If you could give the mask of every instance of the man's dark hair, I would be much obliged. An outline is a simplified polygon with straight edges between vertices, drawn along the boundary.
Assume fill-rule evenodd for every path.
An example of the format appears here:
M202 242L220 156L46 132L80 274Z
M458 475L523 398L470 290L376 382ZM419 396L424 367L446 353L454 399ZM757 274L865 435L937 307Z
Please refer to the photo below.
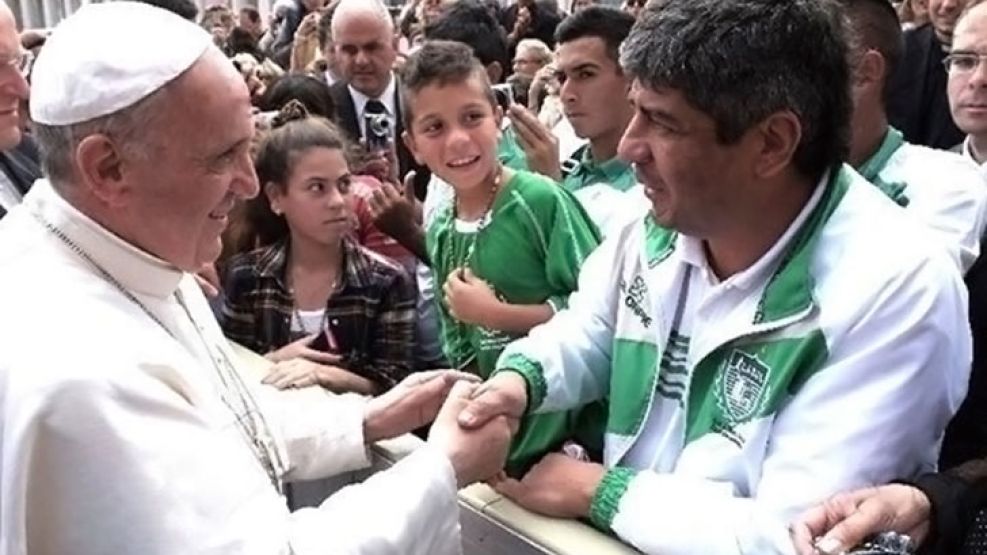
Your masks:
M617 64L620 46L630 33L635 21L634 17L626 12L615 8L602 6L592 6L566 17L555 30L555 40L557 45L588 37L600 38L604 43L609 57Z
M174 13L185 19L195 22L199 11L197 6L190 0L137 0L137 1L164 9Z
M415 95L430 84L442 86L461 83L473 78L477 79L484 85L486 97L492 106L496 106L496 99L485 70L468 46L460 42L444 40L427 40L420 48L409 56L401 72L402 94L403 108L402 113L405 129L410 129L413 118L413 100Z
M880 53L886 62L885 81L893 74L903 54L904 46L903 36L897 14L888 0L836 0L847 23L848 41L851 51L851 61L866 50L873 49Z
M713 118L720 142L734 144L746 131L773 113L786 110L796 114L801 124L802 135L793 157L794 167L805 177L818 181L826 170L835 169L846 158L849 146L849 120L852 108L847 53L842 22L836 7L827 0L664 0L650 3L621 48L621 64L625 72L651 89L676 89L693 106Z
M328 86L318 78L304 73L289 73L279 79L269 87L258 103L263 111L275 111L280 110L292 100L297 100L303 105L309 114L331 120L335 120L335 105Z
M247 6L240 9L240 14L245 14L251 23L258 24L261 22L260 12L255 8Z
M509 65L509 52L506 35L501 27L484 4L476 0L461 0L445 8L438 19L427 26L424 33L426 39L457 41L470 47L475 55L485 67L497 61L506 75Z

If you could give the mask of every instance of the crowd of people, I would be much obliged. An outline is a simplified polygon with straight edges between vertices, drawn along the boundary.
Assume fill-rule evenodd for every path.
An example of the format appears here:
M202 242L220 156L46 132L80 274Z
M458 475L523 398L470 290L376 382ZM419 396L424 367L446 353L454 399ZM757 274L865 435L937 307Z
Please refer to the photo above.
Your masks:
M552 1L414 0L395 10L376 0L278 0L267 20L257 10L212 3L201 11L189 0L142 0L87 4L48 33L18 29L9 7L0 12L0 555L152 553L455 553L461 551L457 489L481 480L531 512L584 521L647 554L838 554L894 531L923 554L987 554L987 262L982 254L987 208L987 3L979 0L626 0L618 7L577 0L562 9ZM421 435L425 445L397 464L308 508L294 499L299 483L370 465L369 444L408 433ZM263 377L248 372L234 343L268 360Z

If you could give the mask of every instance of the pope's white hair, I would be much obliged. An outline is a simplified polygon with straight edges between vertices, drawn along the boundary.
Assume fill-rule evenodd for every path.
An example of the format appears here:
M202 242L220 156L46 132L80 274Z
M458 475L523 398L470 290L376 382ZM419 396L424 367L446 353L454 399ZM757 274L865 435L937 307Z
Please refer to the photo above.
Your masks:
M369 15L379 20L387 26L389 34L393 36L394 30L394 23L388 10L381 0L340 0L335 9L331 24L331 30L334 37L338 32L339 27L346 18L358 15Z
M58 126L34 124L33 135L41 152L41 158L44 171L51 183L57 187L72 183L75 152L82 140L89 136L99 134L108 137L124 156L142 159L150 158L154 147L160 138L158 132L152 132L158 117L165 109L163 105L167 98L167 91L171 88L169 84L154 92L133 105L111 114L76 124Z

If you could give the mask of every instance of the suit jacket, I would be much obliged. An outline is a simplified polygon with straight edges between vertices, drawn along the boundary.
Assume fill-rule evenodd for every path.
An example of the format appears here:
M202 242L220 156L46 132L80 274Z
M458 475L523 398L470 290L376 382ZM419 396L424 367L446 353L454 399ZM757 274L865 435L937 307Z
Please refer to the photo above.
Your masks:
M394 105L396 109L395 135L396 151L399 167L399 176L403 177L410 171L416 171L415 187L416 195L419 199L424 199L426 188L431 175L427 167L417 164L401 138L403 127L400 82L396 84ZM350 140L357 142L362 138L362 127L358 119L355 105L346 82L340 81L329 88L335 104L337 118L336 122L346 133Z
M34 182L42 177L39 153L36 145L30 137L25 135L20 144L9 151L0 152L0 169L22 196L26 194ZM6 210L0 205L0 218L6 215Z
M948 149L961 142L965 135L953 122L949 106L946 87L947 75L942 63L946 54L940 42L936 39L933 28L930 23L904 33L904 54L888 84L888 99L887 110L890 123L904 134L906 141L935 148Z

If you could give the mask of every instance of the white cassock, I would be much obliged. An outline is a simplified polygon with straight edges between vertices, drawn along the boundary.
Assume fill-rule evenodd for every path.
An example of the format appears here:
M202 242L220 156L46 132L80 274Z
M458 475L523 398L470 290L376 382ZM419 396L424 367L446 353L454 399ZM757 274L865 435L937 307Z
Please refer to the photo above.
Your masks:
M234 358L194 279L120 240L68 205L47 182L39 181L21 205L0 222L0 488L0 555L173 554L315 554L436 554L460 552L456 481L451 464L443 454L427 447L363 483L345 488L318 507L290 512L220 393L224 390L213 359ZM286 392L250 385L289 480L318 478L370 464L362 433L364 399L355 395L334 396L316 388ZM63 232L154 314L164 328L41 223L37 216Z

